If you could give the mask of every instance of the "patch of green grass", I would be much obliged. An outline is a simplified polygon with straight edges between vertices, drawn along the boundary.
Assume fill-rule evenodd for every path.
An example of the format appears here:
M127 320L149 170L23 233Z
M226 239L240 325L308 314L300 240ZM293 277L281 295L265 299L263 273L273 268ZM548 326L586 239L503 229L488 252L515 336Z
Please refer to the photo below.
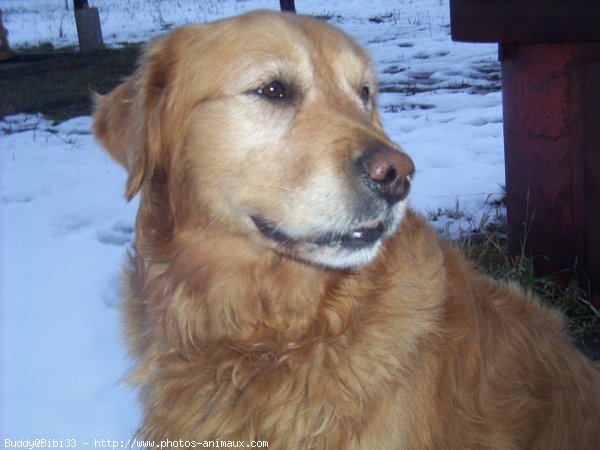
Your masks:
M133 71L140 49L139 45L130 45L119 49L108 49L85 54L76 53L65 49L55 50L45 46L20 53L16 60L0 65L0 117L20 113L41 113L57 123L76 116L92 114L92 92L104 93L108 92ZM47 52L40 55L40 51Z

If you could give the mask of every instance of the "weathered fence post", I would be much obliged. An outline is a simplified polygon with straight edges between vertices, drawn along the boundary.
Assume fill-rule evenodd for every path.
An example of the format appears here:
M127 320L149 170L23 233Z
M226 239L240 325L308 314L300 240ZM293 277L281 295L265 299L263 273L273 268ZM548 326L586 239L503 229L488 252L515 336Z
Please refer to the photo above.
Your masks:
M2 20L2 10L0 10L0 61L8 60L15 57L10 47L8 40L8 31L4 28Z
M295 0L280 0L280 5L281 11L291 12L294 13L296 12L295 5Z
M104 47L98 8L90 8L87 0L74 0L74 9L80 49L81 52L84 53L100 49Z

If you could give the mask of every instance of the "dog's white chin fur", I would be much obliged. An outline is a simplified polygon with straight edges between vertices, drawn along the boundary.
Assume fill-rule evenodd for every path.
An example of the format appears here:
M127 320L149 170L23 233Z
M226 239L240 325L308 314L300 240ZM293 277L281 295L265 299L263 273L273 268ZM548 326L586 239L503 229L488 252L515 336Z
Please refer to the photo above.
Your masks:
M313 244L306 244L314 248L305 248L302 246L298 247L296 256L301 259L313 264L339 270L363 266L373 260L378 253L382 245L382 239L367 247L356 250L348 249L341 247L316 246Z
M395 206L393 213L393 218L390 225L382 237L371 245L358 249L351 249L345 248L341 245L333 246L320 246L313 243L303 243L295 246L294 251L294 256L302 260L316 265L339 270L355 268L363 266L373 261L381 249L385 240L395 233L406 215L407 201L405 200Z

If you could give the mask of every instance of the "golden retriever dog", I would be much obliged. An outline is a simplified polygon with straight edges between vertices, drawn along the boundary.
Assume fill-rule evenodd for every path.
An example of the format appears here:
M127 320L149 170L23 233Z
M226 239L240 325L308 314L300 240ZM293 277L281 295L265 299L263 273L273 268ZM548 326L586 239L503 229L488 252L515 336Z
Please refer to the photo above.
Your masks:
M223 441L267 441L271 449L600 449L600 369L576 350L563 330L562 318L516 288L479 274L454 247L441 241L434 230L406 205L414 168L412 160L384 133L376 103L377 81L368 54L348 36L318 19L260 11L217 23L179 28L149 45L134 74L110 93L97 99L95 135L128 173L126 196L130 199L140 192L135 241L126 271L124 308L128 341L137 364L130 381L141 388L145 417L138 436L156 441L183 441L224 445Z

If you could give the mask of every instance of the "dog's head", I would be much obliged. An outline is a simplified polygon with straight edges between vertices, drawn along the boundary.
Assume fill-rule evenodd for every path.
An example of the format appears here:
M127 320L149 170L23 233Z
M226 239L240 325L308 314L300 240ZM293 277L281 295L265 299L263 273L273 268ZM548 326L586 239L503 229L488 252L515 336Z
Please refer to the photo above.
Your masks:
M99 98L95 118L95 133L110 154L128 170L127 198L142 190L142 207L160 197L166 203L154 220L169 222L170 231L207 229L245 237L255 244L307 262L339 269L364 264L373 259L384 240L396 230L404 215L411 177L415 174L412 161L384 134L376 107L377 83L368 54L347 35L317 20L293 15L259 12L206 25L183 27L150 44L134 75L108 95Z

